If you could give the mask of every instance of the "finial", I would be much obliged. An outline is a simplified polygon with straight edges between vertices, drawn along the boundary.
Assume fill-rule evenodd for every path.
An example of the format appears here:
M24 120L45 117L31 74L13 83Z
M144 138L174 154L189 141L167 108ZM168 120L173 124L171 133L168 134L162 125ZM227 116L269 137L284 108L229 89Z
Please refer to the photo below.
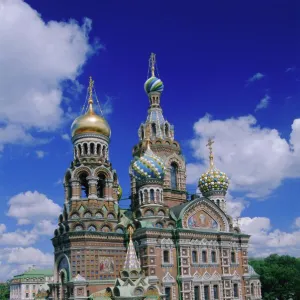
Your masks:
M89 98L88 102L90 105L93 104L93 91L94 81L93 81L91 76L90 75L89 84L88 90L89 92Z
M213 169L214 165L213 159L214 159L212 150L212 146L214 142L211 137L210 139L209 137L208 142L206 146L209 148L209 155L210 165L210 169Z
M155 77L155 71L156 55L153 53L151 53L150 60L151 72L151 76L154 77Z
M132 226L129 226L128 229L129 236L130 240L132 240L132 236L134 231Z

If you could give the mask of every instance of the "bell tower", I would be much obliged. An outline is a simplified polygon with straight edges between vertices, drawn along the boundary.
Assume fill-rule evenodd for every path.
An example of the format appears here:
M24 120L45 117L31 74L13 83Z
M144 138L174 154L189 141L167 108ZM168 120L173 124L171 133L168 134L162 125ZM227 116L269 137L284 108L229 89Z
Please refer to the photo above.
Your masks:
M181 151L180 144L174 139L174 126L171 124L164 118L161 106L161 96L164 89L163 83L159 77L157 70L156 55L152 53L149 60L149 67L150 75L144 84L144 88L149 100L149 107L146 121L141 124L138 131L139 141L133 148L133 157L141 157L147 148L147 143L146 139L147 131L149 131L149 146L155 155L156 155L164 162L165 172L163 182L163 193L164 203L170 208L186 201L187 196L186 187L186 166L184 158ZM137 183L135 177L131 174L131 190L133 202L137 197Z
M83 114L76 118L71 127L71 131L74 154L73 160L65 173L64 182L65 195L63 212L58 218L58 227L55 231L52 241L55 255L54 272L54 283L51 288L52 294L52 299L65 299L81 297L87 297L94 292L90 281L97 282L97 288L107 286L108 282L113 283L122 268L126 249L124 245L124 234L125 228L120 221L120 209L118 204L122 191L118 181L117 171L113 169L109 156L109 145L111 134L111 128L101 113L96 113L94 99L96 99L94 91L94 81L90 77L87 104L83 110ZM81 287L78 283L78 278L84 283Z

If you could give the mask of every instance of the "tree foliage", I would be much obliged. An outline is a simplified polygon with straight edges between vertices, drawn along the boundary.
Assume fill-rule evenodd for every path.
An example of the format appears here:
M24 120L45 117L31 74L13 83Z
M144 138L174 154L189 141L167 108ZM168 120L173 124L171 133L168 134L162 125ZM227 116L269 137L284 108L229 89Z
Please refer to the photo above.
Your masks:
M268 257L264 259L252 259L248 262L260 276L261 283L262 287L262 293L263 299L269 300L273 300L277 299L282 300L294 299L300 300L300 259L286 255L280 256L276 254L273 254Z
M3 300L9 299L10 293L9 289L9 285L6 283L0 283L0 299Z

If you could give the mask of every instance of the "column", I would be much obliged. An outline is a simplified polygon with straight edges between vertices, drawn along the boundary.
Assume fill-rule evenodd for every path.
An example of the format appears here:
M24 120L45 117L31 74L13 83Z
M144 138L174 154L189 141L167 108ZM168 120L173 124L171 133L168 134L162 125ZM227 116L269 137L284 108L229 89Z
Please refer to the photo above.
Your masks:
M79 200L80 198L80 184L79 180L75 179L72 179L71 181L72 195L71 201L72 200Z
M89 192L88 199L97 199L97 189L98 177L94 176L89 176L87 177L89 188Z

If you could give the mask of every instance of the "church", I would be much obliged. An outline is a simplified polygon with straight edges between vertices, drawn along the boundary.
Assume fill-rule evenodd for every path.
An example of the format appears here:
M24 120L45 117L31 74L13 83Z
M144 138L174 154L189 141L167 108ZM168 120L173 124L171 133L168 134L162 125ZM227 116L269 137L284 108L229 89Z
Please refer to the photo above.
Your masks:
M52 240L54 251L54 280L50 287L49 298L54 300L65 299L147 299L186 300L214 300L261 299L261 287L259 277L248 263L248 245L250 236L241 232L239 227L227 213L226 206L226 194L229 184L229 177L215 166L213 154L213 140L208 140L209 169L203 174L199 174L198 187L202 195L195 194L188 200L186 186L186 163L180 145L176 140L174 126L164 118L161 104L164 87L163 83L156 73L156 54L151 54L149 65L150 74L143 87L150 102L146 120L139 126L137 143L133 147L133 158L129 168L131 187L131 204L129 209L120 209L119 202L122 196L122 189L118 180L118 175L110 160L109 149L111 130L103 115L95 113L95 104L94 81L90 78L87 106L83 114L74 120L71 129L74 157L64 176L64 203L63 212L58 218L58 225Z

